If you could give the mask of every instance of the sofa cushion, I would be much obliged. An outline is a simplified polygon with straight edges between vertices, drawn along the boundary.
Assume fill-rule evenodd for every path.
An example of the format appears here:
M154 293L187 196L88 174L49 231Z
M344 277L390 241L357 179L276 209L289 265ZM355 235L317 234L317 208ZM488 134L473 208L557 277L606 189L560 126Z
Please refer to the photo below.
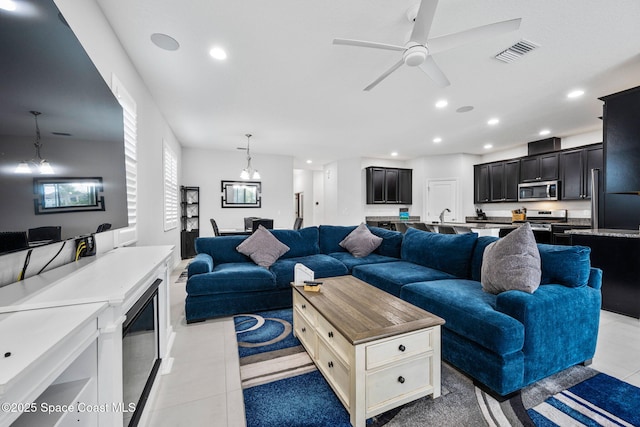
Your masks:
M471 261L471 279L477 281L481 281L481 271L484 251L488 245L498 240L498 237L490 236L481 236L477 238L477 242L474 248Z
M319 247L320 253L327 254L347 251L339 243L357 227L355 226L345 226L323 225L319 225Z
M399 296L401 287L408 283L441 279L454 278L454 276L439 270L404 261L397 261L378 264L372 264L355 266L352 271L352 275L395 296Z
M470 274L471 256L478 237L477 233L453 234L443 234L426 232L409 227L403 238L401 253L401 258L406 261L446 272L460 278L468 278Z
M348 274L347 267L341 262L334 258L324 254L318 254L309 256L293 258L282 258L275 262L269 269L275 274L277 287L289 287L294 278L294 267L296 263L300 263L313 270L315 279L326 277L331 277L344 275Z
M193 275L188 279L186 287L187 294L191 296L217 294L253 292L258 291L275 289L275 277L269 270L249 262L242 262L238 263L225 263L214 266L213 272Z
M365 257L370 254L379 247L383 239L371 233L365 224L362 223L346 236L339 244L342 247L346 249L352 255L357 258Z
M381 244L375 252L381 255L399 259L401 256L401 249L403 238L403 233L399 232L400 231L389 230L377 227L368 226L369 230L378 237L384 238Z
M277 229L271 230L271 233L281 242L288 246L290 250L284 254L282 258L292 258L304 256L313 255L320 253L318 242L319 238L318 227L307 227L297 230Z
M500 355L505 355L522 350L524 343L524 325L515 319L495 309L497 296L483 291L480 283L476 281L457 279L450 279L407 284L402 289L400 295L402 299L445 319L444 327Z
M359 265L363 265L379 263L394 262L398 261L398 259L393 257L386 256L375 253L369 254L368 256L364 257L357 258L347 252L336 252L328 254L328 255L338 260L344 264L347 268L350 273L354 267Z
M289 250L289 247L282 243L263 226L259 225L255 232L236 247L236 251L248 256L258 265L265 268L269 267L279 258Z
M590 256L591 248L583 246L566 246L542 244L538 244L541 259L542 275L541 284L559 284L570 287L578 287L585 286L588 282L590 274Z
M251 262L250 258L238 252L236 248L239 244L247 238L247 236L221 236L217 237L201 237L196 239L195 244L196 253L205 253L210 255L213 259L213 263L216 264L231 262Z
M501 239L488 245L484 252L481 274L481 280L482 288L487 292L494 294L509 290L518 290L533 294L540 284L541 274L540 256L530 223L525 223Z

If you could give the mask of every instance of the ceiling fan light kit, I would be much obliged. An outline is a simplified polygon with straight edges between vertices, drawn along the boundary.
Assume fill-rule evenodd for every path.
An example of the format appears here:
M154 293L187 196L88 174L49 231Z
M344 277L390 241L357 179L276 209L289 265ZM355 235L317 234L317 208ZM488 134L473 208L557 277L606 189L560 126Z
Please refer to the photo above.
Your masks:
M413 67L417 66L440 87L445 87L451 84L448 79L433 58L432 54L455 48L465 44L517 30L520 26L521 18L498 22L430 39L429 35L439 0L422 0L420 4L412 7L407 12L407 18L415 23L408 43L404 47L395 45L367 41L344 39L334 39L333 44L399 51L403 52L402 59L385 72L372 83L363 90L368 91L372 89L401 66L405 65Z

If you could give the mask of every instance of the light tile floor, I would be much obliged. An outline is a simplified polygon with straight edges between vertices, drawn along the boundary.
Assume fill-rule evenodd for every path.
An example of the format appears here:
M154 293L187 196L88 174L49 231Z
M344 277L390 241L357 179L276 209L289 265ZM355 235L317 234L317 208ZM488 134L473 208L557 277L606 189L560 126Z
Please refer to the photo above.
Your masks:
M174 283L188 262L184 260L173 273L170 296L172 322L176 335L172 351L174 362L171 372L160 377L159 389L151 410L149 426L158 427L195 427L200 426L215 427L219 426L240 427L245 425L243 397L239 377L239 365L232 318L218 319L187 325L184 316L185 283ZM601 315L599 337L595 356L591 367L640 387L640 320L602 310Z

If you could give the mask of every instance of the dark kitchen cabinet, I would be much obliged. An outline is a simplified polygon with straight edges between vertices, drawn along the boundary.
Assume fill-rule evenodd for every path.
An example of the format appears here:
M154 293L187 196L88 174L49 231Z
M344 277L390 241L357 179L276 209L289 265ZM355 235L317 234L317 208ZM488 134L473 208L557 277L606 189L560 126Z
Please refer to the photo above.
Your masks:
M560 179L561 199L566 200L579 200L590 199L591 195L591 169L597 168L602 170L603 164L603 150L601 144L585 147L585 148L567 151L560 153Z
M412 204L412 170L410 169L376 167L366 167L366 204Z
M558 153L548 153L546 154L523 158L520 162L520 182L528 182L558 180Z
M604 159L605 167L604 185L606 193L637 194L640 190L640 145L639 141L640 131L640 87L627 90L601 98L604 102L603 115Z
M488 203L490 200L490 191L489 168L489 164L483 164L479 165L474 165L474 203Z
M518 193L518 183L520 162L516 159L474 166L474 203L498 202L517 201Z
M640 256L640 239L634 238L614 237L594 235L571 234L571 244L591 247L591 266L603 269L602 296L602 309L633 317L640 318L640 284L637 279L640 275L640 264L637 260Z

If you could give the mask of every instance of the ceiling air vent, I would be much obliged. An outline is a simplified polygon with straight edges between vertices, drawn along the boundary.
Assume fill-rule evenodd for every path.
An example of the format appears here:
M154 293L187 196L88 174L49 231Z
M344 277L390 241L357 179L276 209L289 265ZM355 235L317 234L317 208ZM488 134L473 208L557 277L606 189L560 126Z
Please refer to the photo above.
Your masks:
M530 41L524 39L496 55L495 58L506 63L511 63L540 46Z

